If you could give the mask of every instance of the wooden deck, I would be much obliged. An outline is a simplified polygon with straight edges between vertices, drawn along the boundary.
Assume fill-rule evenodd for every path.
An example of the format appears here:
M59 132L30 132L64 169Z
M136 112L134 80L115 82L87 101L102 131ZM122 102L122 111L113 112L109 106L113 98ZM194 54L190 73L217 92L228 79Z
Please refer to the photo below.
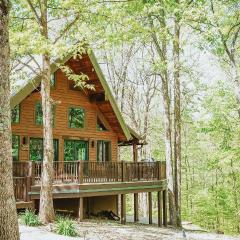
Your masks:
M63 162L59 161L54 163L54 169L53 190L54 198L74 198L94 196L109 195L144 192L160 191L166 189L166 167L164 162L101 162L81 161ZM32 199L39 199L42 167L42 162L20 161L13 163L14 188L17 205L21 206L25 203L31 204Z

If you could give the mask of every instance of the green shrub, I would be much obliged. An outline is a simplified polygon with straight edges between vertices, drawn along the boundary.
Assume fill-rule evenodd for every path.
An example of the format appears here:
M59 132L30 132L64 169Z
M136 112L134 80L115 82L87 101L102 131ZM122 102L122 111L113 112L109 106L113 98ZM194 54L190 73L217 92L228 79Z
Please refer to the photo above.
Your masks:
M73 220L70 219L66 217L61 217L57 216L56 227L56 233L60 235L62 235L74 237L78 235L77 232L76 227Z
M36 216L35 212L27 209L22 215L21 213L21 220L25 225L30 226L36 226L40 225L40 222L37 215Z

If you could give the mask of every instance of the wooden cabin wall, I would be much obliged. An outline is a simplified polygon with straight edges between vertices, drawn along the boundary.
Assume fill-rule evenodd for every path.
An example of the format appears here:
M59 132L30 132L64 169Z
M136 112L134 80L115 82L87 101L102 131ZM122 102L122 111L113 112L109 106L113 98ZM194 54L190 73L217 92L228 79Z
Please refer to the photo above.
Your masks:
M59 139L59 160L63 162L63 153L64 139L67 138L89 140L89 161L96 161L97 145L96 140L107 140L111 141L111 157L112 161L117 161L118 155L118 138L116 133L111 130L107 131L98 131L96 127L97 119L97 112L99 109L95 103L90 103L89 99L83 91L69 90L69 82L66 76L61 70L57 70L56 75L56 85L54 89L51 89L51 95L54 101L59 101L59 103L56 107L55 114L55 126L53 129L53 133L54 139ZM42 137L42 126L35 125L35 106L37 102L41 100L40 93L36 91L32 93L20 103L20 124L12 124L12 130L13 134L20 135L20 146L19 159L23 161L29 160L29 149L23 149L21 146L24 136L33 137ZM74 129L68 128L68 108L71 106L78 106L85 109L85 125L84 129ZM93 148L91 143L94 139L95 143Z

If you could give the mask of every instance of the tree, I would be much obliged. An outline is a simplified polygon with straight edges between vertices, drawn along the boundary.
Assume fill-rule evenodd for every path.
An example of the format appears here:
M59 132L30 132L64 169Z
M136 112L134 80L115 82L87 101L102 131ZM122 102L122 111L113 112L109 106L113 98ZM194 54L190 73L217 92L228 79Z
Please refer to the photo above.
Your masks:
M207 50L216 56L222 69L225 71L230 80L232 84L232 89L234 90L236 98L238 102L238 106L239 118L240 116L240 70L239 51L238 51L240 44L240 17L239 6L238 1L233 0L221 1L212 0L196 3L196 10L194 16L190 16L189 23L197 33L199 33L200 37L203 41L199 44L201 48ZM204 15L202 14L204 11Z
M180 40L180 27L179 0L176 0L177 9L175 14L174 25L173 51L174 71L173 75L174 77L174 161L175 167L174 165L175 173L175 201L177 222L177 226L181 226L181 170L181 144L182 146L181 137L181 126L182 122L181 117L181 94L180 71L180 47L181 49Z
M0 206L0 239L19 240L19 234L17 218L16 205L14 195L13 186L12 165L11 126L10 89L10 81L9 77L10 69L10 58L9 35L9 21L10 1L2 0L0 3L0 69L0 147Z

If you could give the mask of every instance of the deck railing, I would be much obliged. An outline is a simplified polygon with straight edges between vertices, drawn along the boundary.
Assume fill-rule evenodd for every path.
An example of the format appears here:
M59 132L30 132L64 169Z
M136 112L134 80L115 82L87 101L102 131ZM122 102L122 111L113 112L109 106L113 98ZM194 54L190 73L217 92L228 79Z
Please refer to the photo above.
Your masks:
M80 161L57 161L53 163L54 172L53 179L54 184L62 184L75 183L77 184L90 183L125 182L143 181L162 180L166 179L166 166L164 162L102 162ZM42 167L43 162L35 162L30 161L26 162L13 162L13 172L14 182L15 196L18 201L26 201L28 197L28 193L31 185L38 185L41 181Z

